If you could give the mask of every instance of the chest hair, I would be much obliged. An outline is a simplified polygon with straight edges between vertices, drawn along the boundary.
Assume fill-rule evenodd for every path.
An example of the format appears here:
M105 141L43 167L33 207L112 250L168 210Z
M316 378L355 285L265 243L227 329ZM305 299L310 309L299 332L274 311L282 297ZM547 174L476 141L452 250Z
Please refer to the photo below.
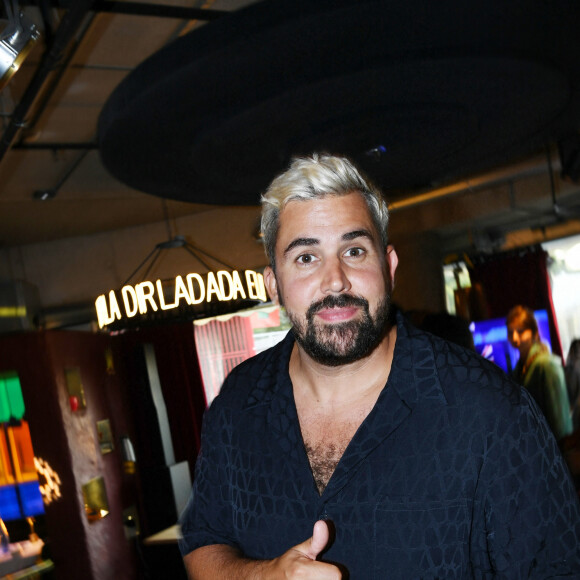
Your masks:
M290 363L290 373L294 388L295 403L304 445L318 492L322 495L343 455L355 434L374 406L386 382L390 369L390 362L386 366L381 362L380 372L372 374L368 388L362 390L358 396L335 404L331 403L321 404L305 383L301 382L300 366L297 360L297 352L295 348Z
M301 419L301 427L304 444L315 483L319 493L322 494L351 440L367 413L355 420L346 421L326 420L319 417L312 417Z

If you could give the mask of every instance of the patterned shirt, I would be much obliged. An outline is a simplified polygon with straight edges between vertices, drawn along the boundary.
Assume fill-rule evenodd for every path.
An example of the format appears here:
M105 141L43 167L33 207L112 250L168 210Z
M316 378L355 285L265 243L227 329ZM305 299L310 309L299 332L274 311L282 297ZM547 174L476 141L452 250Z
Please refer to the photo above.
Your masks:
M317 491L302 439L289 374L289 358L294 342L291 332L282 343L240 365L230 374L206 415L192 496L181 518L182 538L180 546L183 555L203 545L226 544L239 548L248 558L271 559L309 538L316 519L331 520L335 529L335 541L321 559L342 564L350 571L350 580L496 578L580 578L580 506L571 479L544 417L527 392L509 380L498 367L467 350L415 329L397 314L398 332L390 376L374 407L356 433L321 496Z

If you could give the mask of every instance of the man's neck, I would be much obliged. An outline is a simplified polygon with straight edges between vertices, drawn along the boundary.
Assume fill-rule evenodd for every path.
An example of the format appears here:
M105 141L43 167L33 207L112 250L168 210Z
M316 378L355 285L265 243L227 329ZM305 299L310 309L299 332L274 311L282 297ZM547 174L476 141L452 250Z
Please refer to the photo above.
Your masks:
M352 401L358 401L362 398L377 396L385 385L390 372L396 338L396 327L393 326L374 350L366 357L348 364L337 366L328 366L313 360L296 342L290 360L290 372L296 396L298 389L301 400L305 398L317 403L334 405L348 404Z
M296 344L290 360L290 374L292 381L297 413L305 448L318 491L322 494L349 444L358 429L372 410L387 381L391 368L396 337L396 328L392 328L378 346L369 356L350 364L337 367L329 367L316 362Z

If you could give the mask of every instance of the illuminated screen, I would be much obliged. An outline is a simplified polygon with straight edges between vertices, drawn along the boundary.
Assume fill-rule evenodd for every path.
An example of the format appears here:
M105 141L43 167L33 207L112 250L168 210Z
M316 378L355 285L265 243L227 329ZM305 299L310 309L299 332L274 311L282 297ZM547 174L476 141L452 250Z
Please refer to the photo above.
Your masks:
M484 357L492 361L502 368L506 372L510 372L515 366L519 358L519 352L508 343L507 330L505 318L497 318L483 321L473 322L470 325L476 351ZM543 310L538 310L533 312L537 321L541 340L549 346L551 351L551 343L547 311Z

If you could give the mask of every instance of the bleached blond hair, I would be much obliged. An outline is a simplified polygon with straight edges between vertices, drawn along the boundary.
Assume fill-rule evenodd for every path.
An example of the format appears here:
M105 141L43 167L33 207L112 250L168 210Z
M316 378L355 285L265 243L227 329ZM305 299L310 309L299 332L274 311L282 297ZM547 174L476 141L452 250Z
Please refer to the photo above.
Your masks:
M261 228L266 254L271 267L275 270L275 249L279 225L280 213L290 201L304 201L317 199L329 196L340 196L355 192L360 193L367 204L372 220L380 235L384 251L388 244L388 225L389 215L387 204L379 190L363 176L348 158L316 153L306 157L297 157L293 159L288 169L275 178L261 198L262 209Z

